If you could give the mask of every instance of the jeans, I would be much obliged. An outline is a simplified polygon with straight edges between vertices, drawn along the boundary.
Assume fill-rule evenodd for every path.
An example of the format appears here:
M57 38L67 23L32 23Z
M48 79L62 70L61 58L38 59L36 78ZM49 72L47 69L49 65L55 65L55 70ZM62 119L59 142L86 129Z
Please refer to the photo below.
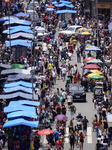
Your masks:
M99 127L97 126L95 126L96 133L96 137L98 137L99 133Z
M71 121L74 117L74 112L71 112Z

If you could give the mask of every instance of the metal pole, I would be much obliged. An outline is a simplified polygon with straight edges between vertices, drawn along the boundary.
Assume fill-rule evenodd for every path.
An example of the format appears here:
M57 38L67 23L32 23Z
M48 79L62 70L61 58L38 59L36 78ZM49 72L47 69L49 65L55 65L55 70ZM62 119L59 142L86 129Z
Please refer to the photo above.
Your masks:
M112 29L111 31L111 97L110 100L112 104Z
M98 7L97 9L97 45L99 48L99 37L98 24ZM96 2L97 4L97 0L96 0Z

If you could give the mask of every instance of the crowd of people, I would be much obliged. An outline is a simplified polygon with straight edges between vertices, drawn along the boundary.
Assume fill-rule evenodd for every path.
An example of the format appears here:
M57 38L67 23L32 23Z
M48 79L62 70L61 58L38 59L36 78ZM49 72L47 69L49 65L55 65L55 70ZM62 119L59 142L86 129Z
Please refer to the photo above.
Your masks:
M54 131L54 133L47 135L46 139L48 143L48 149L55 148L58 150L67 148L64 145L65 140L66 136L66 130L68 124L69 129L69 140L70 148L74 150L74 146L78 147L83 150L84 139L87 134L87 128L89 124L89 120L82 114L77 112L77 109L73 102L73 98L71 94L66 92L66 90L60 87L55 90L55 86L58 80L63 81L66 87L70 83L76 83L81 84L84 88L86 92L94 92L95 82L85 77L85 71L83 67L86 63L82 63L82 72L79 71L78 63L80 63L87 57L94 57L94 53L90 52L88 53L84 51L86 44L94 45L99 47L102 51L96 53L96 58L98 58L104 62L102 66L100 71L103 73L105 80L103 80L103 90L105 98L100 101L93 99L94 105L97 112L94 117L93 122L93 133L95 130L97 141L96 146L96 150L107 150L110 145L112 141L112 128L109 124L107 120L107 115L112 113L112 108L110 100L111 82L110 78L111 74L111 68L108 63L111 58L110 52L111 48L111 40L109 31L105 30L109 22L108 16L106 17L105 24L105 28L103 23L99 19L98 28L97 32L97 20L84 15L84 10L85 2L77 0L72 3L77 11L77 18L71 18L67 21L61 21L60 17L54 12L46 12L45 9L48 5L51 5L51 2L47 0L45 3L39 2L40 7L36 10L39 15L41 19L41 26L45 27L50 34L43 37L41 44L36 43L33 50L34 55L28 52L26 56L22 54L20 58L15 58L14 53L10 54L9 48L7 49L5 41L7 37L2 34L0 34L0 59L1 63L6 64L19 63L25 65L26 70L32 65L36 66L35 74L39 76L40 83L36 85L40 87L39 100L41 103L40 109L37 111L39 118L39 127L33 132L33 136L30 137L30 139L33 144L34 150L36 150L43 146L41 142L41 136L34 134L41 129L50 129ZM82 27L86 27L91 30L91 36L79 36L74 39L74 37L71 37L70 41L66 41L67 36L60 34L56 35L60 30L71 25L81 25ZM12 138L13 135L17 136L15 129L15 134L11 133L10 135L7 135L7 130L4 130L1 125L0 134L0 149L4 148L7 138ZM23 11L24 7L24 3L18 3L16 8L12 2L10 11L11 15L20 11ZM56 121L55 117L60 114L64 115L68 115L67 109L70 113L70 121L67 125L67 120ZM14 149L16 150L23 149L27 149L27 142L25 146L21 141L21 145L17 139ZM70 56L66 54L71 52L71 57L73 55L77 55L77 63L78 64L71 64ZM1 109L0 116L0 122L2 126L6 120L6 115ZM2 17L8 14L8 8L6 4L6 8L2 13ZM32 23L31 28L34 32L35 39L38 40L37 34ZM1 26L0 33L6 28L5 26ZM11 149L11 143L7 142L9 150ZM43 43L46 48L47 52L44 50ZM97 43L97 33L99 38ZM23 129L19 128L20 132ZM76 117L76 111L78 114ZM26 137L21 137L24 139Z

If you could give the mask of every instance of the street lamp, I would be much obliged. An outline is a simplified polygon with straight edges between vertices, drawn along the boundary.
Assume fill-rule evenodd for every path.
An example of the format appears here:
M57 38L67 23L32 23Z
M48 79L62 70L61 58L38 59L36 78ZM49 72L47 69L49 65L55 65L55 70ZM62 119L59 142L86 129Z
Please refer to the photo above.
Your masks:
M108 25L109 30L111 34L111 65L112 67L112 26L112 22ZM111 100L110 98L112 104L112 68L111 66L110 68L111 70L110 69L111 73ZM112 21L112 17L111 16L111 21Z

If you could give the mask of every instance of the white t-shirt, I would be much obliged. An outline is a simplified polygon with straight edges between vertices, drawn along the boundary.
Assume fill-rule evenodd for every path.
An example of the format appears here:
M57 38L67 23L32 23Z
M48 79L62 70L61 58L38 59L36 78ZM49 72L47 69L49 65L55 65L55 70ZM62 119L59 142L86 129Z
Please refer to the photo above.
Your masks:
M66 92L64 90L62 93L63 99L66 99Z
M72 102L72 96L70 95L67 96L68 102Z
M62 68L62 74L66 74L66 68Z

